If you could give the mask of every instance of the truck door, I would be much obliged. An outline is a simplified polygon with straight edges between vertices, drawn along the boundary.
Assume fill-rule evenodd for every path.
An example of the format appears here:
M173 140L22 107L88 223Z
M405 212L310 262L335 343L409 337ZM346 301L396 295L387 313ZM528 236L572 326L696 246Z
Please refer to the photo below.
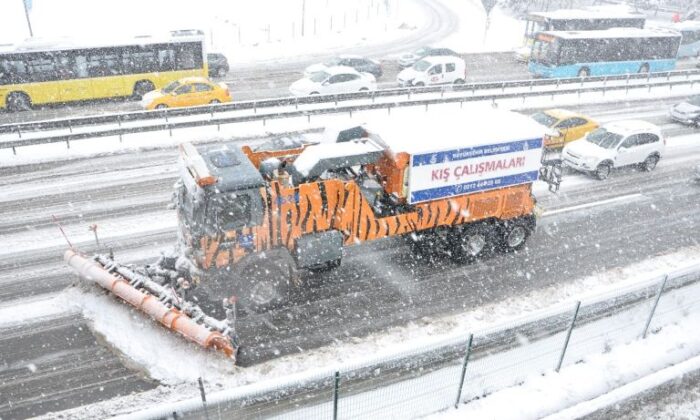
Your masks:
M207 260L215 260L217 265L220 266L234 263L229 258L259 251L257 235L261 234L257 228L262 224L263 214L262 201L259 191L255 189L215 194L207 204L207 212L208 216L206 225L219 241L218 250L209 249L205 250ZM213 252L218 255L207 255Z

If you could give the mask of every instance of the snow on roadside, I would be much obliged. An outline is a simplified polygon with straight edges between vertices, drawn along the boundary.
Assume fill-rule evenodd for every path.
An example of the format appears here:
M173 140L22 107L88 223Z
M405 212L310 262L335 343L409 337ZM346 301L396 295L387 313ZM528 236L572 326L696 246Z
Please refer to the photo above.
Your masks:
M487 20L486 12L480 0L438 0L456 14L460 18L458 30L441 41L438 45L463 53L503 52L512 51L522 45L525 28L525 22L508 15L501 7L495 6L488 18L488 27L486 26Z
M172 30L199 29L205 32L207 49L226 54L232 66L272 60L296 59L302 55L330 53L335 49L384 43L394 39L400 40L426 25L425 9L417 0L356 0L352 2L341 0L316 0L294 1L262 0L247 2L220 0L204 0L197 2L178 2L174 4L167 0L152 0L147 2L132 0L94 2L90 0L64 0L60 2L35 0L30 15L36 39L53 39L64 37L110 40L116 34L123 37L164 33ZM0 26L0 39L18 43L28 36L24 12L21 6L3 4L11 2L1 2L0 12L9 17L7 25Z
M94 233L87 227L93 223L98 226L98 236L103 247L122 238L138 234L143 235L149 232L153 233L163 231L174 232L177 224L175 211L163 211L146 213L115 218L108 214L101 217L72 224L62 225L63 229L73 245L79 248L84 244L94 244ZM0 236L2 242L13 246L0 248L0 257L16 253L62 246L66 246L66 240L55 226L49 226L44 228L34 229L29 232L21 231ZM40 241L36 239L39 233L44 240Z
M623 385L655 373L660 370L694 358L688 365L687 371L697 370L700 366L700 337L697 333L697 327L700 323L700 313L692 313L677 324L666 326L657 333L648 336L646 340L638 340L625 345L614 347L610 352L588 356L582 362L565 367L558 373L553 372L540 376L534 376L525 381L522 385L503 389L485 397L460 406L457 410L449 410L426 418L438 420L473 418L485 419L516 420L539 419L549 415L548 420L577 418L588 414L584 409L576 409L576 404L589 400L610 392ZM631 393L644 391L644 387L640 384L630 389ZM564 410L560 415L555 413Z
M310 374L337 365L349 365L362 362L369 355L380 358L441 342L478 329L493 328L549 307L588 295L605 293L672 270L691 265L700 261L700 246L653 258L633 265L613 269L511 298L461 314L444 317L429 317L362 338L351 338L332 345L277 359L247 368L234 367L220 356L204 352L185 342L134 311L125 310L124 305L104 296L76 292L71 297L72 302L90 319L96 332L104 337L118 351L132 359L154 378L169 386L131 396L122 397L89 406L72 409L62 413L67 418L83 418L126 413L136 407L156 401L169 402L198 395L193 379L202 374L210 392L301 373ZM179 363L187 359L187 364Z
M66 299L61 295L51 295L41 295L27 299L22 299L18 301L3 302L0 306L0 328L3 329L30 322L37 322L49 318L54 318L60 315L66 315L72 312L68 307Z

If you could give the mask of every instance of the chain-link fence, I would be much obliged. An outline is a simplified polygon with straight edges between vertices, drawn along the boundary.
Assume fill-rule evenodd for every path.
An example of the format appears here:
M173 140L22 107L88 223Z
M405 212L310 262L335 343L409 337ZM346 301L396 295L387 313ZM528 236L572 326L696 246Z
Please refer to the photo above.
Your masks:
M292 377L266 384L256 384L210 395L206 405L200 400L190 400L164 408L159 407L129 416L140 418L194 418L213 419L238 418L333 419L414 418L451 408L489 394L503 388L519 384L531 377L558 370L592 355L603 353L617 346L640 339L691 314L700 312L700 264L679 271L638 282L605 294L586 298L570 304L557 306L495 328L447 338L440 342L414 346L392 356L305 376Z

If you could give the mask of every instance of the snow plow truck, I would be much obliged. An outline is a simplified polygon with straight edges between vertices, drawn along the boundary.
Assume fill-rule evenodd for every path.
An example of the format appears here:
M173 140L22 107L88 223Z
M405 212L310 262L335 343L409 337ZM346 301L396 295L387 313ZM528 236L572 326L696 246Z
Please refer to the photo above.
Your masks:
M174 200L178 218L178 243L173 253L164 255L153 264L136 268L119 263L107 255L84 256L72 249L66 252L65 259L83 278L92 280L191 341L234 357L238 346L235 328L236 309L260 312L284 304L293 287L304 287L299 275L307 270L331 269L341 264L344 248L379 239L404 235L416 248L445 249L453 258L474 259L491 248L507 251L521 249L535 227L535 201L531 188L540 171L544 129L525 115L492 109L460 121L424 121L363 125L340 131L330 142L255 149L235 143L195 146L189 143L180 145L180 178L175 187Z

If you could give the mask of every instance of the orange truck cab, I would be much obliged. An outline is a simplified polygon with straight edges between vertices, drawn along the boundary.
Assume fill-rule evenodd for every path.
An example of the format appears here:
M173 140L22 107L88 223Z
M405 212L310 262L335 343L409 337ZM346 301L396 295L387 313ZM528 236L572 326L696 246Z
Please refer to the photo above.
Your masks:
M403 121L353 127L331 143L303 144L267 150L256 149L234 143L201 146L181 145L181 178L176 191L180 235L181 267L185 267L192 287L196 287L215 300L235 295L243 306L257 310L277 305L286 300L292 287L300 285L299 269L327 269L340 265L345 247L404 234L417 250L440 250L456 259L472 259L491 249L514 250L521 248L535 227L534 200L530 190L541 166L544 128L525 115L489 109L467 121Z

